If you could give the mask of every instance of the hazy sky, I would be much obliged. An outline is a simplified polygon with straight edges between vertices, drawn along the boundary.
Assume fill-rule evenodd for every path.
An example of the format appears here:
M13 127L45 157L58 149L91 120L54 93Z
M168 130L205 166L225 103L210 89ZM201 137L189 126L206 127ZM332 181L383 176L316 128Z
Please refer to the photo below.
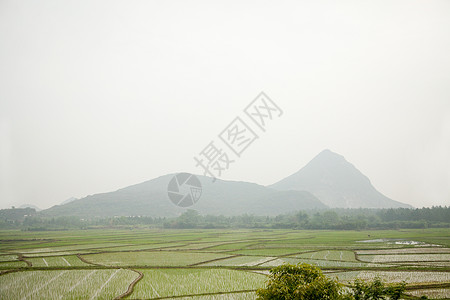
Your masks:
M295 172L326 147L342 155L370 178L376 188L389 197L418 207L450 204L450 1L380 1L169 1L92 1L18 1L0 0L0 204L2 208L29 203L45 208L69 198L114 190L168 173L181 172L202 173L192 158L210 143L262 90L285 111L223 174L222 179L250 181L265 185L273 183Z

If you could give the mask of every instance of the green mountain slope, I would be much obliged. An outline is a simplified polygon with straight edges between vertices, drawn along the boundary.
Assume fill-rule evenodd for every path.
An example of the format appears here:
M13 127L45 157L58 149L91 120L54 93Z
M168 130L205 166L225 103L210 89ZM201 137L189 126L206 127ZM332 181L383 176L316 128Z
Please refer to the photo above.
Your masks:
M279 191L252 183L231 181L217 180L213 183L211 178L203 176L197 176L202 184L202 194L198 202L189 208L197 210L202 214L227 215L239 215L245 213L259 215L275 215L305 209L315 209L326 208L326 206L310 193L302 191ZM155 217L176 216L187 210L173 204L168 197L167 191L168 183L175 174L170 174L112 192L92 195L84 198L75 200L66 204L54 206L39 213L46 216L75 216L86 217L127 216L151 216Z

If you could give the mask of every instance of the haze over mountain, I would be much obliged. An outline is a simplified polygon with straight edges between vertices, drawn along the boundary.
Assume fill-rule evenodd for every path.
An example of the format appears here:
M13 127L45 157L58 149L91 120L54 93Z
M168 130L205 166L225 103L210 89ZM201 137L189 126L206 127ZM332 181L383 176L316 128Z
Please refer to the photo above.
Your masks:
M240 215L245 213L259 215L275 215L305 209L321 209L327 207L310 193L303 191L279 191L253 183L221 180L217 179L213 184L212 178L198 175L200 181L202 185L202 194L198 202L189 208L197 210L202 214L227 215ZM169 182L175 174L170 174L112 192L92 195L81 199L77 199L65 204L54 206L41 212L42 215L55 216L70 215L84 217L132 216L136 215L157 217L176 216L187 210L173 204L168 197L167 189Z
M300 190L310 192L328 206L334 208L390 208L405 207L410 208L411 206L391 199L385 196L374 188L369 179L343 157L343 156L328 150L324 150L315 157L305 166L297 172L268 187L280 190Z
M62 202L61 201L61 205L67 204L75 200L77 200L77 198L73 197L71 197L67 199Z
M275 215L308 209L339 208L381 208L412 207L406 204L392 200L380 193L371 185L370 180L340 155L325 149L304 167L294 174L268 187L262 186L254 183L222 180L217 179L214 183L210 177L197 175L202 185L202 194L199 201L189 208L198 210L202 214L225 215L237 215L245 213L259 215ZM133 216L139 215L156 217L177 216L186 210L175 205L169 199L167 190L169 182L175 174L170 174L112 192L91 195L81 199L72 199L61 204L40 212L40 214L52 216L71 215L83 217Z
M31 204L22 204L24 205L20 205L19 208L31 208L37 210L35 211L40 211L43 209L41 209L35 205Z

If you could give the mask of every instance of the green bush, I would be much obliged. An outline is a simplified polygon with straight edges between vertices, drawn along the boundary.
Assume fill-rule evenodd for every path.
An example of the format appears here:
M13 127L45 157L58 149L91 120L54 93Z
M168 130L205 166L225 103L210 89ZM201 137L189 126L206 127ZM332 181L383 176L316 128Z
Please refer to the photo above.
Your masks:
M270 271L270 278L266 288L257 290L258 299L297 299L301 300L305 299L328 299L332 300L345 299L352 299L345 295L341 294L341 286L337 281L330 279L324 275L319 268L306 264L291 265L287 264L276 267Z
M290 300L312 300L325 299L334 300L380 300L384 299L395 300L400 299L406 287L405 283L387 285L378 278L371 282L365 282L361 280L357 280L350 286L350 290L346 290L340 283L325 276L320 269L312 265L300 263L296 265L285 264L272 269L269 278L266 288L260 289L256 292L258 299L263 300L279 300L283 299Z
M404 282L397 284L384 284L381 279L377 277L371 282L365 282L361 280L357 279L354 282L351 287L353 292L353 296L355 300L384 300L382 299L396 300L400 299L406 287L406 283Z

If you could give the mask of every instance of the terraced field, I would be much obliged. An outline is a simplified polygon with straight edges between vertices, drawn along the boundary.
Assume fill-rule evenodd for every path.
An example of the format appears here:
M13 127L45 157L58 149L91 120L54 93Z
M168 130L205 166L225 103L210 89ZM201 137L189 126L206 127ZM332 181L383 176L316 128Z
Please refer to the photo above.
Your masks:
M264 275L254 273L246 271L241 271L222 269L161 269L159 270L141 270L145 276L137 285L133 293L131 298L151 298L188 295L221 294L233 291L236 297L242 294L236 291L244 291L254 290L264 285L266 278Z
M390 282L408 281L408 291L411 300L426 295L432 299L450 298L450 229L439 229L365 232L359 231L227 230L158 230L150 229L128 230L110 230L36 232L0 231L0 299L168 299L174 297L178 299L255 299L255 290L264 286L269 268L285 263L305 262L319 266L330 276L346 283L356 278L371 279L378 276ZM424 242L418 245L398 243L399 240ZM369 234L372 240L365 241Z
M2 276L2 283L0 288L0 292L4 299L89 299L111 299L126 292L130 282L137 278L139 274L130 270L119 269L113 270L68 270L46 271L39 271L17 272Z
M187 251L143 251L141 252L125 252L107 253L88 255L84 255L83 258L90 263L108 266L151 266L155 267L164 266L186 266L198 264L207 261L221 259L229 257L229 255L225 255L213 253L203 253Z
M90 265L80 260L77 256L73 255L71 256L50 256L38 257L28 258L25 260L31 263L33 267L54 267L77 266L88 266Z

